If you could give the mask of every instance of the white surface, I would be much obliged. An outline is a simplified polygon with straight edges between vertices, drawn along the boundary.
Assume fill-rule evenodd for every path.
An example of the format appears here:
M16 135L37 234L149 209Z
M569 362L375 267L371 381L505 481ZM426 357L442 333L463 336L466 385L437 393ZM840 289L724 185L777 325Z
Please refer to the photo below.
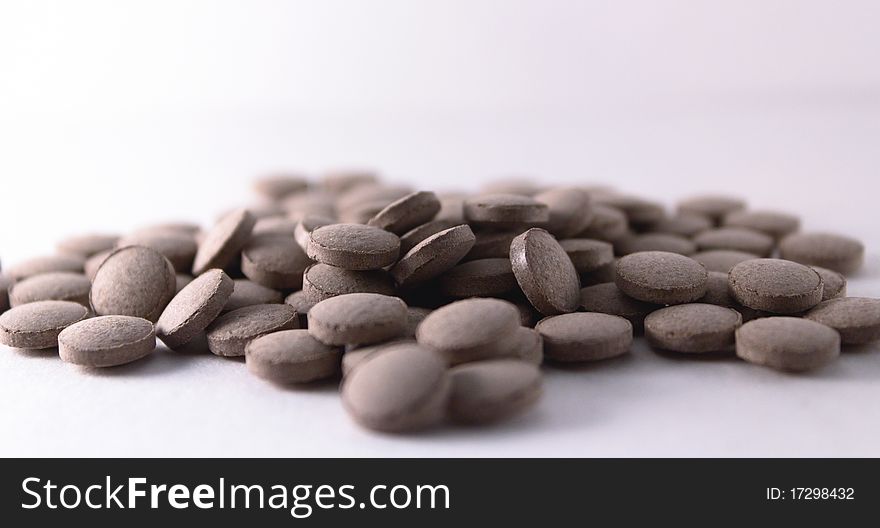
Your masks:
M291 167L311 171L348 164L381 167L390 178L429 188L473 188L483 177L520 172L547 182L606 182L667 201L701 191L735 191L756 206L774 206L803 215L806 229L826 229L856 235L868 245L869 265L849 282L851 295L880 296L880 236L876 208L880 162L880 37L876 2L741 2L723 7L697 2L623 2L221 2L74 3L4 2L0 5L0 255L5 265L48 250L65 234L94 230L123 231L148 222L176 218L210 221L224 207L248 201L247 180L263 170ZM359 430L345 415L333 388L284 391L253 378L238 361L160 353L128 367L93 373L62 364L53 354L0 350L0 455L261 456L703 456L880 456L880 350L849 352L830 368L805 376L784 375L731 360L685 360L656 355L639 343L631 357L574 370L547 369L546 397L537 411L514 422L486 429L447 429L411 437L388 437Z

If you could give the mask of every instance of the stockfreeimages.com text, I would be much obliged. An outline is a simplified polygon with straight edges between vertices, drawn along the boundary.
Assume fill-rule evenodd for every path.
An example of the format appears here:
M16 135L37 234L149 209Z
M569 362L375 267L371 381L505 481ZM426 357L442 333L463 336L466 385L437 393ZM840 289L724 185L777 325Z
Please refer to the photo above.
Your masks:
M120 484L107 477L103 483L94 483L85 487L73 484L60 484L34 477L25 478L22 482L23 499L20 506L25 509L49 508L78 509L111 509L161 508L168 506L175 509L252 508L287 509L294 518L308 518L316 509L387 509L450 509L450 489L444 485L418 485L412 486L379 484L372 486L366 497L359 501L353 485L260 485L229 484L223 477L216 484L200 484L193 486L182 484L150 484L146 478L132 477Z

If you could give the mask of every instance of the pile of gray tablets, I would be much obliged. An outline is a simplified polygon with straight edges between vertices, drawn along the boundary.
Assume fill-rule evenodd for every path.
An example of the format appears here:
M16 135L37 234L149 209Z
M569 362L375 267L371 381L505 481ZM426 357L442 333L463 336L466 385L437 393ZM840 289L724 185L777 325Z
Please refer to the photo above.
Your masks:
M863 244L844 235L801 231L798 217L783 212L748 209L742 200L725 196L698 196L680 202L673 213L657 202L599 187L543 187L524 181L496 181L471 194L427 192L383 183L371 172L331 173L315 181L288 174L257 179L255 205L224 213L209 230L187 223L152 225L124 235L91 234L62 240L54 253L18 263L0 275L0 342L15 348L57 349L61 360L88 368L114 367L143 358L155 351L158 337L172 351L244 358L248 371L275 384L291 385L340 380L342 406L362 426L380 431L410 431L448 422L467 424L489 423L515 416L535 406L542 394L541 365L601 361L628 353L635 337L643 335L654 348L682 354L734 354L745 361L785 371L801 371L822 366L839 356L842 345L858 345L880 339L880 300L846 296L847 276L863 265Z

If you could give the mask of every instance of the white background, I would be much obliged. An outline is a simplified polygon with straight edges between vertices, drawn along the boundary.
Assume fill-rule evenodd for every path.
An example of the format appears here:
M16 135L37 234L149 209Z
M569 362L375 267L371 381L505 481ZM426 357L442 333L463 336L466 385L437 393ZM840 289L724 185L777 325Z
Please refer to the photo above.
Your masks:
M0 254L4 265L50 250L66 234L91 231L123 231L148 222L179 218L208 222L227 206L248 202L248 179L267 170L292 169L313 173L339 166L376 167L393 179L428 188L472 188L491 175L520 174L549 182L609 183L672 203L679 196L713 190L739 193L756 206L773 206L802 215L806 229L829 229L862 237L869 249L868 265L850 281L850 294L880 296L880 236L876 213L880 150L880 3L867 1L556 1L50 2L1 0L0 13ZM880 354L869 346L810 376L785 375L729 360L687 360L657 355L639 343L631 357L576 369L547 369L546 397L535 413L489 429L446 429L416 436L388 437L360 430L344 415L333 387L284 391L250 376L238 361L160 353L135 365L94 373L64 365L53 354L0 351L0 455L490 456L790 456L880 456Z

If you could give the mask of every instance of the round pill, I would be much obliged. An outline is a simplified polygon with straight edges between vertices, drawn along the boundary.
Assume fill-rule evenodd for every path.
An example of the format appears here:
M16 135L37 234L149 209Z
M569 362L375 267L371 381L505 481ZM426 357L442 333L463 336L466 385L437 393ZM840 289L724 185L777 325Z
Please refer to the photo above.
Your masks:
M301 221L290 218L276 216L257 220L252 231L252 236L269 235L276 235L295 236L297 227Z
M532 196L543 190L532 180L519 177L505 177L483 184L480 188L480 193L487 194L511 194L528 196Z
M438 197L441 203L441 209L436 216L435 220L449 221L452 226L465 223L463 207L467 195L463 193L455 192L438 193Z
M464 223L463 220L456 221L448 219L435 219L415 227L406 232L400 238L401 245L400 250L400 254L405 254L419 243L429 237L437 233Z
M290 294L284 299L284 303L293 307L297 312L299 323L299 328L307 329L308 323L307 314L318 301L314 301L309 298L305 291L300 290Z
M296 224L293 231L294 238L303 250L307 252L308 248L308 242L312 231L320 227L337 223L332 218L310 214L302 217Z
M221 312L234 289L234 282L222 270L213 269L207 271L192 281L177 294L166 307L157 321L156 328L157 336L170 348L174 349L184 345L207 328Z
M407 195L394 201L386 206L368 221L368 225L373 226L401 235L413 228L431 220L440 210L441 204L435 193L428 191L419 191Z
M432 310L425 308L410 306L407 309L407 322L406 329L404 333L405 337L414 339L417 328L421 323L432 311Z
M388 200L383 199L356 204L353 206L340 210L339 215L339 221L343 223L349 223L361 225L365 225L376 215L389 205Z
M612 186L603 184L591 183L592 184L581 185L580 188L584 190L590 194L593 198L610 195L617 193L617 190Z
M828 326L839 332L843 344L862 344L880 340L880 299L857 297L849 297L824 301L805 314L805 318Z
M302 280L303 284L302 288L308 298L315 303L335 296L353 293L375 293L385 295L394 295L395 291L394 281L390 274L383 270L370 270L358 271L339 268L320 263L309 266L305 271Z
M58 336L59 357L66 362L87 367L110 367L130 363L149 355L156 347L156 339L154 325L144 318L120 315L106 315L83 320L64 329Z
M331 218L336 218L335 196L319 190L308 190L287 197L283 200L282 205L287 212L287 216L295 220L301 220L307 216L312 215Z
M683 214L695 215L702 216L708 219L713 223L717 225L729 214L736 211L740 211L746 209L746 202L736 197L717 195L704 195L688 198L678 203L678 211Z
M579 273L589 273L608 265L614 261L614 252L612 244L601 240L585 239L567 239L559 240L559 244L566 253L574 266L575 270Z
M630 322L622 317L600 313L574 313L548 317L539 321L535 328L543 338L545 357L559 362L579 362L600 360L614 357L627 353L632 345L633 337L633 328Z
M118 235L100 234L86 234L67 238L59 242L56 247L59 253L76 255L84 258L88 258L103 251L113 249L118 239Z
M823 295L823 282L820 275L812 268L790 261L778 259L754 259L737 264L728 274L730 292L740 304L758 310L781 314L792 314L807 310L821 302Z
M542 393L542 376L538 367L530 362L514 359L495 359L456 366L449 371L451 386L448 411L450 419L456 422L471 424L479 424L499 421L517 415L534 406L539 400Z
M201 355L210 354L210 350L207 341L206 334L203 332L198 334L185 344L174 349L174 352L179 355Z
M707 288L706 294L698 300L701 303L711 304L720 306L729 307L738 304L729 292L728 283L728 274L724 272L709 271L708 275Z
M342 357L341 365L341 369L343 376L349 375L357 366L361 364L368 358L375 354L398 346L410 349L418 348L424 350L431 350L425 347L421 347L411 338L401 338L376 344L364 346L360 346L354 349L347 349Z
M611 262L596 269L590 272L581 274L581 281L583 287L606 283L614 283L616 272L616 264L617 260L615 257Z
M510 250L510 257L514 274L519 285L531 304L544 315L552 315L571 312L577 309L579 301L580 280L574 266L565 251L551 234L542 229L533 228L513 239Z
M647 227L662 220L666 215L665 209L662 204L635 196L615 193L612 193L596 197L596 202L608 206L616 208L626 215L629 224L639 227Z
M372 209L372 214L366 215L360 223L365 223L387 205L411 193L412 189L407 186L385 185L362 186L357 187L337 197L335 204L341 219L348 222L345 218L358 211L363 212L368 209Z
M244 356L247 343L263 335L282 330L296 329L298 325L298 320L296 312L291 306L284 304L263 304L248 306L223 314L212 322L206 329L206 337L210 351L214 354L220 356Z
M191 236L183 234L162 233L142 234L125 235L117 242L117 247L136 245L153 248L167 258L177 272L189 273L192 268L193 261L199 245Z
M359 365L344 378L341 390L342 401L347 412L361 425L374 430L394 432L418 429L436 424L443 420L446 413L450 384L445 364L436 353L422 347L394 347L371 356Z
M476 238L468 225L461 225L440 232L425 239L403 256L391 270L392 275L400 287L407 288L433 278L454 267L472 248Z
M387 205L411 193L413 190L406 186L394 185L373 184L356 186L338 197L336 205L340 212L340 214L361 204L376 203L383 203Z
M442 275L439 279L439 288L441 293L448 296L457 298L498 296L517 288L517 283L508 258L495 258L474 260L462 263L454 267Z
M273 304L280 303L284 300L281 292L258 284L246 279L235 279L233 291L223 308L221 312L229 312L247 306L262 304Z
M547 205L549 209L549 221L542 226L548 231L556 236L561 238L572 237L584 231L592 223L593 215L590 194L576 187L558 187L535 194L534 199Z
M625 214L621 211L617 209L599 204L592 205L593 215L593 219L587 228L577 235L579 238L596 239L606 241L613 241L625 236L629 229L629 223Z
M419 343L439 351L450 364L454 364L503 356L507 353L506 348L516 329L520 327L520 313L512 303L500 299L472 298L451 303L435 310L422 321L416 332L416 338Z
M750 229L764 233L776 239L779 239L798 230L800 226L800 221L798 217L785 213L770 211L737 211L724 216L723 225L727 227L737 227Z
M200 243L194 259L192 274L197 276L209 269L215 268L224 269L233 262L250 237L253 228L257 220L247 209L239 209L226 215L208 232Z
M400 239L394 234L372 226L342 223L319 227L311 232L307 251L308 257L318 262L350 270L361 270L380 269L395 263L399 257Z
M626 295L612 282L585 287L580 290L581 306L588 312L595 312L623 317L631 323L635 332L641 333L643 329L645 316L660 308L660 305L640 301Z
M65 328L88 317L89 311L81 304L68 301L47 300L24 304L8 310L0 314L0 343L14 348L31 349L43 349L57 346L57 339L60 332Z
M113 249L110 250L102 251L93 255L86 260L83 267L84 274L91 280L93 280L100 266L113 251Z
M464 203L464 211L465 219L473 225L501 229L513 228L549 222L550 217L548 206L529 196L510 194L487 194L466 199Z
M32 276L14 284L8 292L8 300L12 307L31 302L46 300L59 300L72 301L89 307L89 293L91 286L90 280L83 273L63 272L51 272Z
M18 263L5 271L6 275L16 282L32 276L44 273L55 272L69 272L82 273L84 269L85 258L77 255L48 255L50 256L35 257Z
M730 250L709 250L696 253L690 257L704 265L708 271L722 272L726 274L737 264L744 261L760 258L757 254Z
M645 335L649 343L656 348L685 353L702 353L720 351L733 346L735 330L743 324L741 314L733 309L711 304L693 303L667 307L653 312L647 316L644 323Z
M672 253L652 251L636 253L622 257L617 261L615 282L623 293L638 300L658 304L681 304L694 301L705 295L709 274L703 265L688 257Z
M827 233L797 233L786 236L779 244L781 258L805 264L818 266L846 274L853 273L862 266L864 259L864 245L857 240L845 236Z
M328 298L314 305L308 312L308 329L311 335L322 342L331 345L360 344L371 344L399 337L405 332L408 317L406 304L400 298L372 293L352 293Z
M270 201L261 201L247 207L248 212L252 215L255 221L260 219L274 217L279 217L285 215L286 210L282 204ZM221 215L220 219L227 214L234 211L227 211L226 214Z
M763 314L758 311L739 304L731 294L728 285L728 273L710 271L707 286L707 293L697 301L700 303L710 304L730 308L735 310L740 313L743 321L748 321L762 316Z
M251 238L242 250L241 257L241 269L243 274L253 282L274 289L301 289L304 271L312 262L293 237L282 235L262 235Z
M686 255L690 255L696 252L696 246L694 242L682 236L673 234L663 233L648 233L644 234L623 237L614 243L615 253L620 256L638 252L649 251L661 251Z
M188 236L198 241L201 234L201 227L197 224L184 221L178 221L176 222L167 222L149 225L139 228L132 233L133 235L150 234L168 234Z
M289 195L303 191L308 187L308 183L306 179L300 175L288 174L272 174L256 179L253 183L253 188L256 193L262 197L269 200L281 200Z
M672 234L687 237L692 237L702 231L712 228L714 224L708 217L695 214L679 214L665 218L651 225L648 230L651 232Z
M847 279L842 274L832 270L815 266L810 266L821 276L823 283L823 301L846 296L847 290Z
M526 299L515 299L511 301L513 303L520 315L520 324L525 327L533 328L539 319L543 317Z
M128 315L142 318L155 322L176 292L176 277L171 263L156 250L140 246L130 246L113 251L99 268L93 281L90 296L91 305L96 315Z
M307 330L296 329L276 332L261 336L248 343L245 350L246 365L249 371L261 378L280 384L295 384L311 382L332 377L339 373L342 348L323 344L312 337Z
M726 227L703 231L694 237L693 241L701 251L718 250L729 250L750 253L763 257L770 256L775 246L775 242L773 238L763 233L750 229L742 228Z
M807 319L777 316L759 319L746 323L736 331L736 352L739 357L749 362L785 371L803 371L817 368L827 364L840 355L840 338L839 333L827 326Z
M516 337L512 341L507 356L525 361L539 366L543 361L543 338L535 329L524 326L516 329L514 333Z
M334 193L341 193L359 186L378 183L378 176L374 171L363 169L335 169L324 174L321 179L321 186L328 191Z
M522 230L506 231L483 230L474 232L475 239L473 246L463 260L474 260L488 258L509 258L510 247L511 243L515 237L521 234Z

